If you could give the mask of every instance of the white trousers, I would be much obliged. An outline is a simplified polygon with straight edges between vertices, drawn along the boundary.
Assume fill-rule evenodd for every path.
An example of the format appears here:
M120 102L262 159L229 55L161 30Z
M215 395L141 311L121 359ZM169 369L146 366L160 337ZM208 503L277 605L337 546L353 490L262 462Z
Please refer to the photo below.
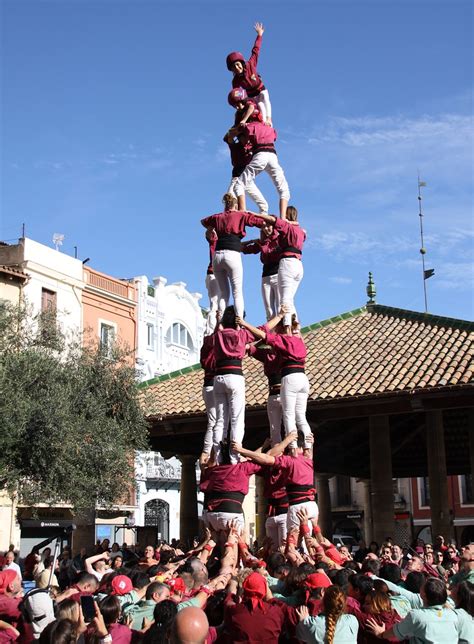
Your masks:
M287 525L288 531L294 528L299 527L300 523L297 513L301 508L306 508L308 515L308 523L313 519L317 519L319 514L317 503L314 501L308 501L289 506L287 517Z
M213 441L213 432L216 421L216 409L214 395L214 390L213 386L203 386L202 391L202 395L205 405L207 416L207 427L205 435L203 449L202 451L207 454L211 453Z
M270 320L278 314L280 309L280 300L278 284L278 274L262 277L261 291L267 320Z
M280 394L275 394L273 395L269 395L267 401L267 412L270 428L270 433L271 445L273 448L276 444L281 442L282 409L281 404Z
M243 513L216 512L206 511L206 521L205 525L216 532L228 530L230 522L235 521L237 528L243 530L245 526L244 515Z
M266 536L270 538L275 546L279 547L283 544L283 540L286 539L287 533L287 513L267 518L265 525Z
M243 376L234 374L228 374L224 375L217 375L214 379L214 396L216 408L216 421L213 434L213 446L218 463L220 459L221 444L220 444L224 437L224 432L230 424L230 440L235 442L242 443L244 437L245 425L245 380ZM236 453L231 451L231 463L239 463L239 458Z
M242 173L238 178L235 188L235 193L239 196L243 196L247 185L254 180L262 171L266 171L272 180L279 194L280 199L284 199L289 200L290 194L288 184L283 171L278 161L278 157L275 153L262 151L255 154L250 162Z
M280 395L285 435L297 430L302 432L305 437L305 447L310 447L311 443L306 440L311 434L311 429L306 418L307 399L309 394L309 382L305 373L292 373L283 377L281 383L281 393ZM289 448L296 448L296 442L291 442Z
M222 314L229 303L230 297L230 291L232 291L236 315L243 317L244 311L243 284L243 266L240 252L232 250L219 250L215 252L213 263L214 274L217 281L219 292L218 310Z
M283 317L283 324L287 326L291 325L291 318L293 313L296 313L294 302L295 295L304 273L302 261L294 257L282 258L279 263L278 278L278 288L280 300L280 305L286 305L290 307L290 312Z
M245 186L245 191L250 198L255 202L259 209L260 213L268 214L268 203L261 192L256 185L252 180L248 185ZM238 177L233 177L229 186L227 192L237 197L235 189L236 184L238 180Z
M213 274L207 274L206 277L206 282L205 282L208 293L209 301L209 311L207 319L207 329L208 333L212 333L214 331L216 323L216 314L218 309L219 291L217 280Z
M272 108L271 104L268 90L264 88L254 99L257 103L263 118L263 121L272 120Z

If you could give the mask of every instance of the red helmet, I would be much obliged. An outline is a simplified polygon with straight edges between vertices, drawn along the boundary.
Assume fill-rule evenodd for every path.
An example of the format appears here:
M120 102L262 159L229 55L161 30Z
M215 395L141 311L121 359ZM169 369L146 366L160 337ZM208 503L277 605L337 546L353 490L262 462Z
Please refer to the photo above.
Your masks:
M235 108L237 107L238 103L245 102L248 98L246 90L243 88L238 87L231 90L228 96L228 101L231 106Z
M226 61L227 67L229 71L233 71L232 67L235 62L239 61L242 62L245 66L245 59L241 52L232 52L227 56Z

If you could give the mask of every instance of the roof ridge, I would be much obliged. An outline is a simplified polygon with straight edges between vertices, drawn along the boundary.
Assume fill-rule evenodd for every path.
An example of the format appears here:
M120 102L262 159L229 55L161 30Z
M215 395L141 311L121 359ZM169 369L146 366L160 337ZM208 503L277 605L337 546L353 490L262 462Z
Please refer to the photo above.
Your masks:
M367 306L363 306L327 319L316 322L301 329L301 333L307 333L316 329L324 327L334 323L340 322L348 319L354 317L356 317L368 311Z
M187 367L164 374L151 379L140 382L137 386L139 388L144 388L150 385L172 379L181 375L184 375L193 371L197 371L202 368L199 362L198 364L191 365Z
M429 323L435 325L451 326L452 327L474 330L474 322L471 321L448 317L435 314L421 312L378 304L369 304L364 308L370 313L386 313L394 317L398 316L408 319L417 320Z

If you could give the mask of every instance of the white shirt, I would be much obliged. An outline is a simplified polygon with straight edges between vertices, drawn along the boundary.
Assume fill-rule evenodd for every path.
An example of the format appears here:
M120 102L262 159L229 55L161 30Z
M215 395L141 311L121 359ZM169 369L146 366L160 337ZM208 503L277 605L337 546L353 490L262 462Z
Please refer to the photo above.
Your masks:
M21 570L19 565L14 562L4 566L3 569L4 570L10 569L15 571L21 580L22 580L22 575Z

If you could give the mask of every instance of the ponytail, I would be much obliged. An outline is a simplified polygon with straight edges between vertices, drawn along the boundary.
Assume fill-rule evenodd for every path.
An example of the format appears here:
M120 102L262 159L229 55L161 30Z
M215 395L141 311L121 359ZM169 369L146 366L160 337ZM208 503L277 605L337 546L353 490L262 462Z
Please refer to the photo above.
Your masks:
M344 612L346 607L346 600L344 592L337 586L333 585L326 590L323 597L323 604L326 623L326 630L325 641L329 644L333 644L335 632L338 620Z
M233 195L229 193L224 194L224 195L222 200L224 205L224 210L226 211L231 210L236 208L238 203L237 198Z

